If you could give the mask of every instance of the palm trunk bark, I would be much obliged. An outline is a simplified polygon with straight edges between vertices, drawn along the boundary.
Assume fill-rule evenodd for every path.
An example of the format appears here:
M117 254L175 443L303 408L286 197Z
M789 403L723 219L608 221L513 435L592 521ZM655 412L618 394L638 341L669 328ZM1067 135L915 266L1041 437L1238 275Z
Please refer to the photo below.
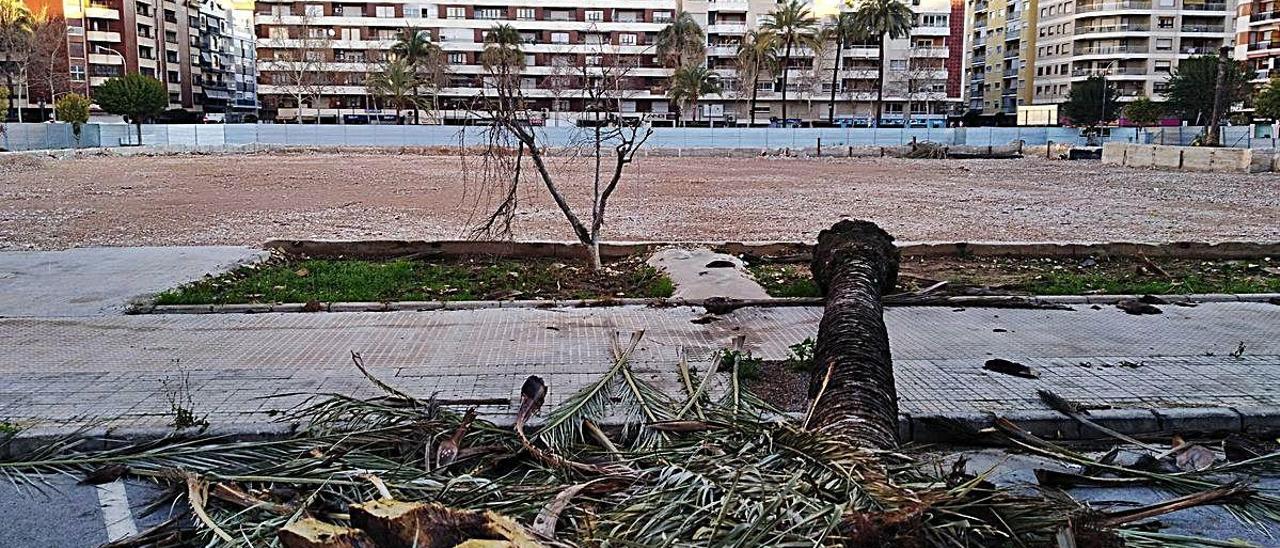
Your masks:
M792 40L788 36L785 47L784 57L782 65L782 127L786 127L788 118L787 98L788 78L790 56L792 48Z
M837 38L837 47L832 79L832 86L829 105L829 121L833 126L835 122L835 108L837 89L839 82L839 74L842 57L842 53L845 41L841 38Z
M754 63L752 87L752 92L750 102L750 125L754 126L756 119L756 108L758 97L758 92L759 86L758 82L760 70L759 62L757 59Z
M813 276L826 297L825 311L820 324L815 352L817 366L811 378L810 397L814 399L809 426L848 436L859 445L880 449L892 449L898 445L898 408L889 343L883 318L882 295L896 284L899 256L892 237L874 223L867 221L843 220L820 233L812 265Z
M885 48L886 44L885 35L881 34L878 40L878 50L877 83L876 98L874 112L874 118L872 122L872 127L879 128L882 112L882 107L885 73L885 63L886 55Z

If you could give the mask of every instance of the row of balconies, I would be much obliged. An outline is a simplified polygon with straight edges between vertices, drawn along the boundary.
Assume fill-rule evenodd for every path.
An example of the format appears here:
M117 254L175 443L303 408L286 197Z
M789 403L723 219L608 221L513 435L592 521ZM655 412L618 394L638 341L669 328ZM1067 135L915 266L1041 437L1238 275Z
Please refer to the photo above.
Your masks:
M1251 14L1249 21L1252 23L1259 22L1263 22L1275 20L1280 20L1280 9L1275 10Z

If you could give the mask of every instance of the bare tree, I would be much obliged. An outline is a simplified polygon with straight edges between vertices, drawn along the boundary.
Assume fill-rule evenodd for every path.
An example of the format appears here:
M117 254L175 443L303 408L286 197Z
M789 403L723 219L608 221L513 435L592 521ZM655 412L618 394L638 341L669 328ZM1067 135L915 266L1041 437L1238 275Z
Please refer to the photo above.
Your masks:
M319 100L333 80L325 65L326 52L331 52L334 38L332 28L316 25L315 19L319 16L308 11L299 16L299 22L290 29L297 32L296 39L287 33L271 37L271 44L275 51L275 59L264 64L266 69L276 73L273 82L284 87L284 91L296 100L298 123L302 124L304 104L310 99L316 109L316 124L320 123ZM278 14L276 32L285 32L283 17Z
M473 231L474 236L512 236L511 224L519 207L520 185L541 183L564 216L579 242L587 247L591 265L598 270L602 267L599 245L609 200L622 181L626 166L632 163L637 152L652 134L652 128L643 119L627 120L622 116L622 103L627 94L630 70L634 63L602 50L599 58L583 64L574 80L581 86L575 93L583 99L584 107L593 117L590 127L580 128L569 143L554 144L531 121L536 115L524 94L520 72L523 56L517 46L503 40L504 30L495 27L481 60L486 68L485 97L477 112L484 126L480 168L472 171L481 193L498 194L498 202ZM585 162L591 180L590 209L584 216L571 204L569 164ZM464 161L469 149L463 145Z
M946 74L942 59L917 57L911 57L906 71L900 74L900 80L897 87L903 92L906 102L904 109L904 126L909 126L914 105L918 103L923 103L925 114L932 114L932 107L946 96Z

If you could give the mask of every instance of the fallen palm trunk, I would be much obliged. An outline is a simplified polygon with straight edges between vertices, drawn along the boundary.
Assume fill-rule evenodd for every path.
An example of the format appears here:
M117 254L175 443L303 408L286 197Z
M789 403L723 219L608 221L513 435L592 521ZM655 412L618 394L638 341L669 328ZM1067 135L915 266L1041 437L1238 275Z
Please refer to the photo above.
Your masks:
M872 222L844 220L819 234L812 267L814 278L825 296L826 303L815 350L815 369L810 385L811 409L809 426L847 436L857 444L879 449L893 449L899 444L897 399L887 333L883 318L882 297L896 285L899 257L891 236Z

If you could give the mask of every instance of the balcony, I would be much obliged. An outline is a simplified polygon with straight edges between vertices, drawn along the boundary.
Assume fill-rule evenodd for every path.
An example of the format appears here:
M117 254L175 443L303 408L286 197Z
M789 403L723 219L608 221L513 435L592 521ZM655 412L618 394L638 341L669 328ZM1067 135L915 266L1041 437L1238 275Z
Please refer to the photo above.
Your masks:
M86 32L86 40L94 42L121 43L120 33L111 31L100 31L90 30Z
M744 34L748 31L745 23L733 23L729 24L712 24L707 26L706 31L707 34L728 34L739 35Z
M1014 78L1018 77L1020 70L1021 69L1014 68L1010 69L1005 69L1003 72L1003 78Z
M1076 48L1074 52L1077 55L1110 55L1134 53L1148 53L1149 47L1145 45L1123 45L1119 46L1091 46Z
M109 6L103 5L91 4L83 10L85 17L95 19L119 20L120 16L118 10Z
M989 5L987 0L981 0L974 3L973 9L974 13L983 12L987 11Z
M1276 20L1280 20L1280 10L1275 10L1271 11L1252 14L1251 13L1249 21L1252 23L1271 21Z
M708 4L708 11L733 12L747 12L749 8L749 2L746 0L711 0Z
M1224 1L1223 3L1183 3L1183 9L1187 11L1198 11L1221 12L1229 11L1227 5Z
M949 48L943 47L914 47L910 49L910 57L936 58L949 58Z
M1074 30L1075 35L1095 34L1102 33L1135 32L1146 32L1150 31L1150 25L1146 24L1121 24L1117 25L1100 25L1076 27Z
M1083 13L1103 11L1134 10L1143 10L1152 8L1152 2L1145 0L1121 0L1115 1L1096 2L1087 4L1080 4L1076 6L1075 13Z
M1104 76L1108 77L1117 76L1144 76L1148 73L1145 68L1129 67L1104 67L1102 68L1080 68L1074 69L1071 73L1071 77L1083 77Z
M1263 41L1261 42L1257 42L1249 43L1247 47L1247 51L1257 51L1271 49L1273 44L1269 41Z
M1181 32L1198 33L1222 33L1226 31L1225 25L1191 25L1185 24L1181 26Z

